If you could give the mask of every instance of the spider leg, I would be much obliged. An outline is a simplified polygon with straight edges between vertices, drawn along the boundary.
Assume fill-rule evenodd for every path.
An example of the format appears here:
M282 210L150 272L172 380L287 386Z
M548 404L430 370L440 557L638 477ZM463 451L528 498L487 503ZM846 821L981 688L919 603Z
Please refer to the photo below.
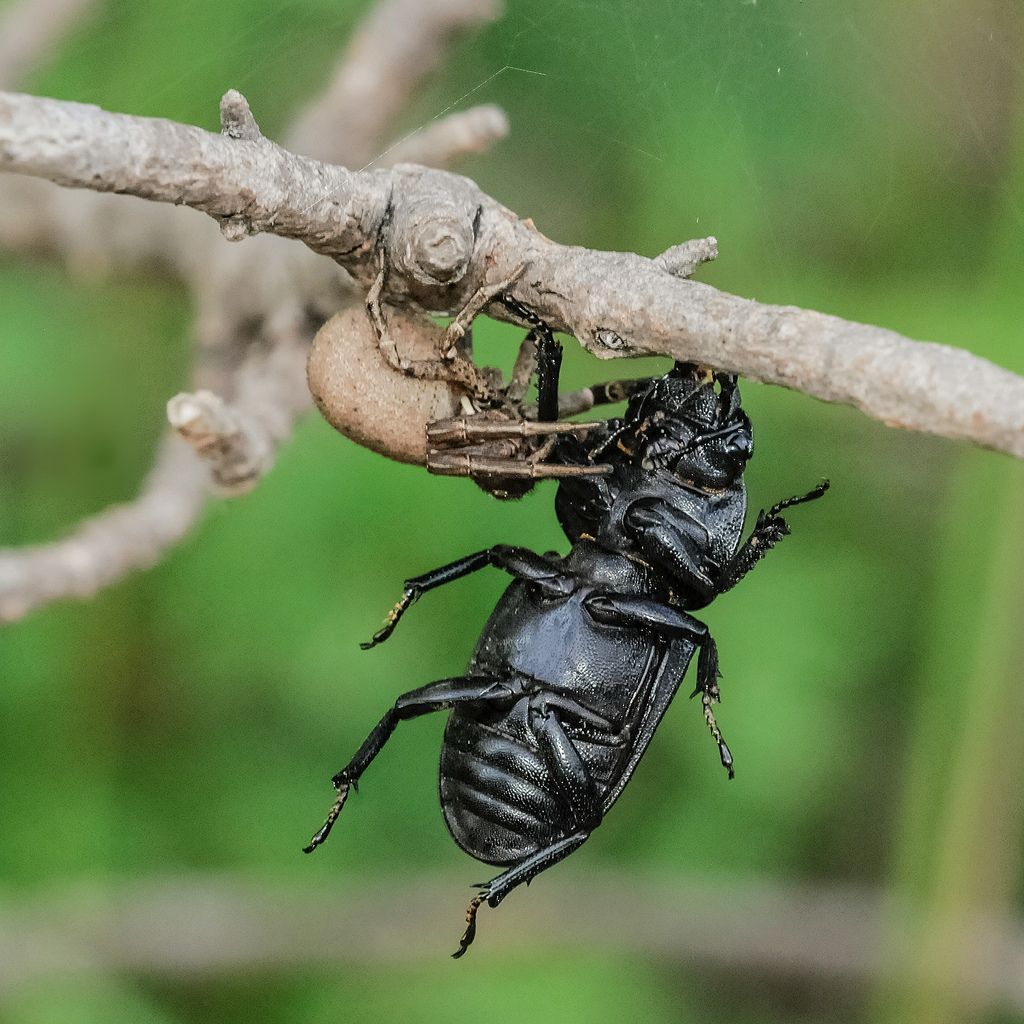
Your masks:
M441 336L438 348L442 358L446 360L455 356L457 343L464 337L475 319L485 307L517 281L529 264L523 262L509 276L498 282L481 286L448 325Z
M569 465L557 463L532 462L527 459L494 457L472 451L429 452L427 464L428 471L437 475L479 477L500 477L516 479L538 479L598 476L607 476L613 472L613 467L606 464L584 465Z
M490 421L471 416L435 421L427 425L428 444L440 446L471 444L476 441L537 437L561 434L584 434L602 424L598 423L539 422L530 420Z

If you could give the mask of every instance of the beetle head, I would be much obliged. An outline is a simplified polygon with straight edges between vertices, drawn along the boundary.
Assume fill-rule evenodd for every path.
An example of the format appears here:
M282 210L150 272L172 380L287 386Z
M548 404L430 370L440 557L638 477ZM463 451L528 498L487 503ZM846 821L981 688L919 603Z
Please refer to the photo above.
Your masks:
M668 471L681 481L705 489L717 490L727 487L740 478L753 450L751 423L741 407L736 375L715 372L692 363L676 363L670 372L652 383L648 389L630 402L625 415L626 428L621 437L624 446L643 469Z

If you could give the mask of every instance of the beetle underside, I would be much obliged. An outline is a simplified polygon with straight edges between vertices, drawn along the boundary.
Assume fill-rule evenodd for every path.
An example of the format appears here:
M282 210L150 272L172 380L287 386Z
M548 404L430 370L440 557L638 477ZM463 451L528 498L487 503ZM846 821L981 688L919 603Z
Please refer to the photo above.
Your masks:
M758 514L752 533L741 543L746 504L743 471L753 452L752 432L734 376L679 362L662 377L602 385L571 396L558 396L561 349L546 324L516 301L496 297L531 327L511 381L504 390L488 387L472 414L433 423L428 429L428 466L433 472L468 476L498 497L519 497L541 479L557 478L556 513L572 547L566 556L497 545L405 582L402 596L365 649L388 640L408 607L426 592L491 565L513 578L485 626L463 676L437 681L399 696L333 783L338 797L305 852L324 843L347 798L401 720L450 709L441 759L440 794L445 819L458 845L478 859L505 867L471 899L456 959L475 939L477 910L485 903L495 908L508 893L573 852L587 839L622 792L696 655L696 697L730 779L734 773L732 754L718 727L713 706L719 699L718 649L706 625L691 614L737 584L790 530L782 510L823 496L827 482ZM592 423L566 422L561 414L627 398L624 416ZM525 388L535 371L538 391L537 408L524 407Z

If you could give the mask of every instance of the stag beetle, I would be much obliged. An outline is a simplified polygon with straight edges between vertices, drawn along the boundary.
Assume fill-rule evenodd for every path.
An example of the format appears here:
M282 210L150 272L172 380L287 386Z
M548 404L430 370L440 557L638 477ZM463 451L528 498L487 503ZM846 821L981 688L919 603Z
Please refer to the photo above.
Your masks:
M578 849L602 820L624 789L697 653L696 687L705 720L730 779L734 773L732 754L716 722L712 704L719 700L717 647L707 627L691 614L734 586L790 531L782 510L823 496L828 482L759 513L752 534L740 544L746 508L743 470L752 453L752 432L734 376L680 361L663 377L635 383L623 418L597 422L584 431L557 422L560 348L547 327L526 308L506 299L510 308L530 323L537 346L538 420L521 424L449 420L430 429L438 452L469 445L470 450L441 460L444 471L530 482L541 476L559 476L555 511L572 548L566 556L498 544L405 582L403 595L365 649L386 641L409 606L426 592L491 565L514 577L485 625L464 676L440 680L401 695L334 780L337 796L325 822L305 849L310 852L324 842L356 784L401 721L441 710L451 710L441 753L439 792L444 819L458 846L478 860L505 868L471 899L456 958L463 956L475 937L477 912L483 903L495 908L512 890ZM517 439L525 446L519 458L490 458L478 448L498 438Z

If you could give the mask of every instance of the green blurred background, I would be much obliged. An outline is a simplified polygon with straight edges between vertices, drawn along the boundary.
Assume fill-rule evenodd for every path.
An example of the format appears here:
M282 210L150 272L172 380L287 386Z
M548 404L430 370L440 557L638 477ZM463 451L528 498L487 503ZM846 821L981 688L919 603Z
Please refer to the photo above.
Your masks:
M748 475L754 509L831 477L828 500L793 513L794 537L705 616L718 638L725 677L721 722L737 758L737 781L727 784L695 706L678 701L616 811L577 855L489 913L469 958L450 962L470 884L488 876L449 841L435 799L441 716L404 725L372 770L328 847L310 859L299 851L331 798L328 782L398 692L459 671L505 580L485 573L424 599L387 648L359 653L406 577L496 542L563 548L547 486L520 504L499 505L465 481L438 479L367 453L309 417L253 495L217 506L165 563L86 602L55 605L0 633L0 1022L581 1021L1024 1021L1024 679L1024 471L1007 457L884 428L852 411L749 382L743 390L759 446ZM715 233L723 254L700 278L758 300L801 305L963 347L1023 374L1024 270L1024 9L1018 0L777 0L509 0L506 16L461 44L407 113L406 128L421 124L508 64L507 69L461 103L498 102L511 113L512 137L464 168L483 188L560 241L653 254L685 238ZM164 400L187 384L189 296L154 280L97 280L0 255L0 545L42 542L138 488L162 428ZM101 6L26 85L30 91L214 127L219 95L240 88L272 138L323 80L366 3L347 0L128 0ZM599 364L574 348L567 353L566 385L623 375L623 364ZM509 364L517 332L488 323L477 334L485 358ZM788 952L792 942L836 953L815 969ZM49 967L25 969L25 949L50 951ZM736 926L719 929L706 907L717 901ZM706 921L706 942L688 920L691 899ZM121 942L78 941L105 928ZM303 927L317 914L323 949ZM802 898L835 914L802 914Z

